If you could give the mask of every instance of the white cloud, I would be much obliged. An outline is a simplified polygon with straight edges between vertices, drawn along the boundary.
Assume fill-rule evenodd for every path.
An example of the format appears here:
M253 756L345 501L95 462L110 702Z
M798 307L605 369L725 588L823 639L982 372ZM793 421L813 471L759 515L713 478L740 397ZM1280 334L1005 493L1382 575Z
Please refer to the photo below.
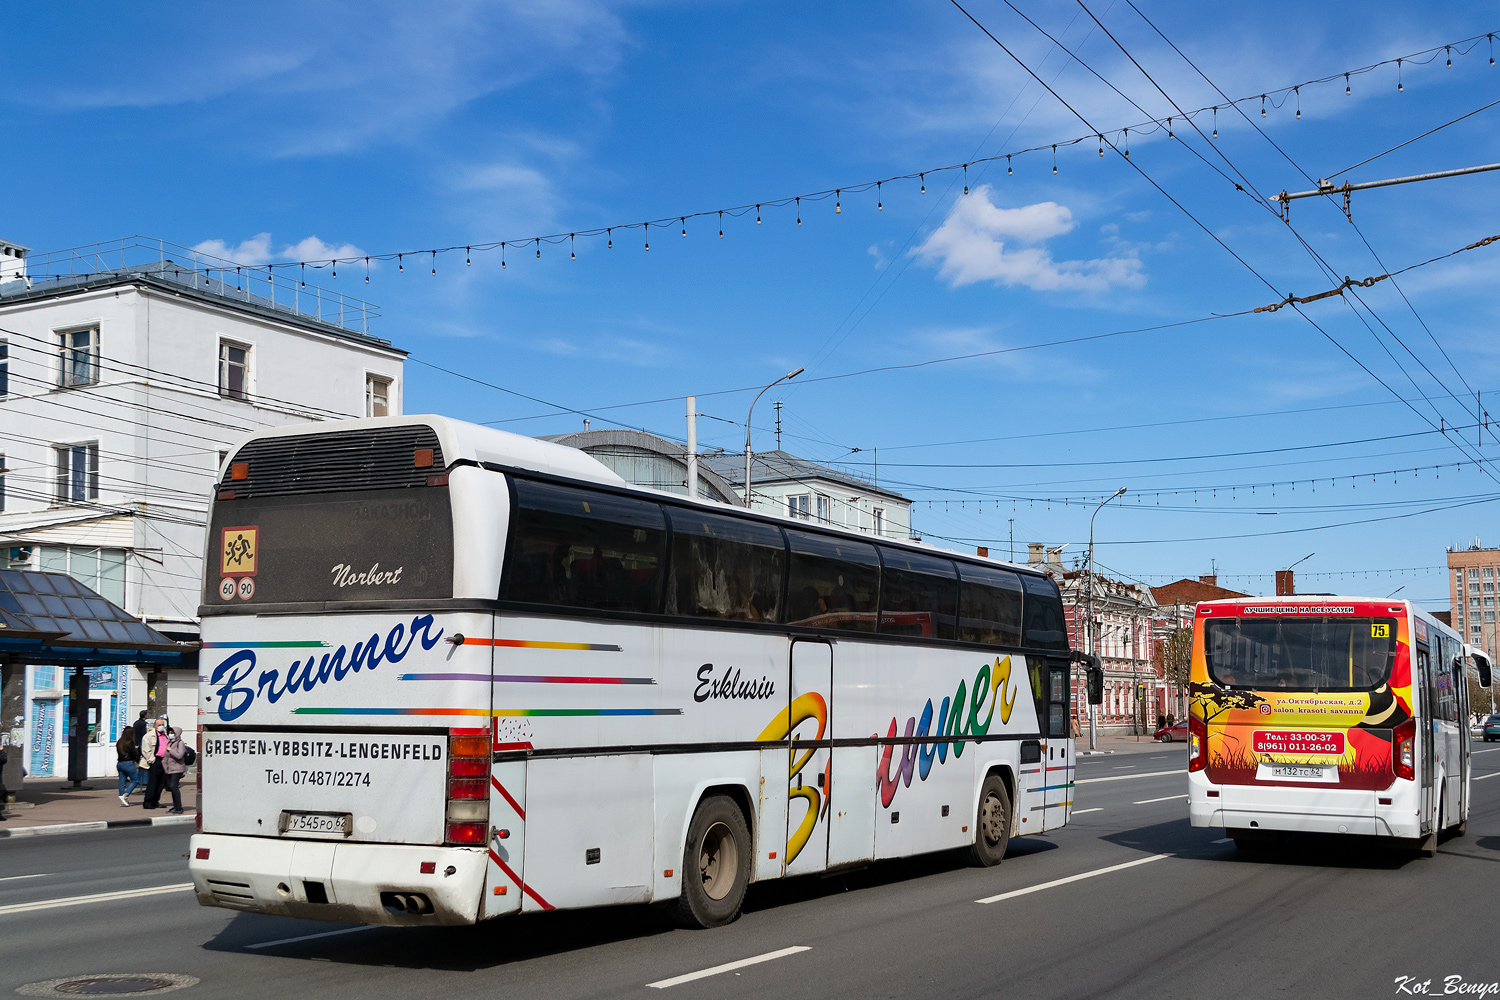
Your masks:
M309 236L295 243L282 246L279 250L272 248L271 233L262 232L233 246L220 239L211 239L196 244L192 249L197 252L217 257L247 266L255 266L277 261L292 261L342 259L366 256L363 250L350 243L329 244L314 236Z
M1140 260L1133 256L1104 257L1091 260L1056 261L1045 247L1034 245L1071 231L1077 226L1068 207L1049 201L1012 209L996 207L991 201L992 187L984 184L965 197L961 197L946 220L914 253L939 264L939 275L955 287L985 281L1007 286L1022 286L1039 291L1103 291L1113 286L1140 287L1146 283Z

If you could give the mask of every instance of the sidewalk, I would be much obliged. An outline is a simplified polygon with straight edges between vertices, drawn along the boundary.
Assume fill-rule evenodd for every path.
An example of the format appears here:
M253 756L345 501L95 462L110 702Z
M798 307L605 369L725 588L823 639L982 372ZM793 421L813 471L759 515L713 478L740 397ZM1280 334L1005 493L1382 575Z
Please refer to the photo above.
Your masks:
M1158 743L1147 735L1143 735L1138 738L1127 735L1099 735L1097 739L1097 749L1092 752L1088 750L1088 737L1086 729L1081 737L1074 740L1079 756L1094 754L1116 754L1143 751L1159 751L1164 748L1170 749L1174 748L1181 749L1185 748L1185 744L1180 741L1169 744Z
M73 791L68 781L54 778L28 779L16 794L17 802L4 806L0 816L0 838L153 825L194 824L197 792L194 769L190 769L181 782L180 789L184 811L183 815L167 815L171 802L170 794L163 794L162 808L151 810L141 808L145 789L138 789L130 797L131 806L122 808L117 795L116 776L94 778L82 783L90 789Z

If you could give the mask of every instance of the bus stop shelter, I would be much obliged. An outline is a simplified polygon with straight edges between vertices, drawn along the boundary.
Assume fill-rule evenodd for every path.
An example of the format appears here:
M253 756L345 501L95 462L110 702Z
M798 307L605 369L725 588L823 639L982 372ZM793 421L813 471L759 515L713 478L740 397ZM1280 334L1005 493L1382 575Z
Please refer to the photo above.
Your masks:
M68 779L77 787L86 778L90 720L88 716L88 668L111 665L185 666L194 663L199 645L171 640L66 574L0 569L0 741L18 747L24 744L25 668L31 665L58 666L70 671L67 730L69 735ZM12 752L4 770L4 784L12 796L21 783L23 754Z

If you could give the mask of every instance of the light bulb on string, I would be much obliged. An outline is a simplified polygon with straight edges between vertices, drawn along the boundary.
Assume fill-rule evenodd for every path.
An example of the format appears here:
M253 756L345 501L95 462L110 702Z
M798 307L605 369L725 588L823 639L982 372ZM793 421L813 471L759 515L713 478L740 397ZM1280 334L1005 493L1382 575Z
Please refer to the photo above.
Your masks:
M1262 104L1261 113L1263 119L1267 118L1266 103L1267 95L1263 94L1261 97Z
M1124 155L1128 160L1130 153L1128 143L1128 128L1123 130Z
M1295 118L1300 121L1301 117L1302 117L1300 107L1300 88L1294 88L1294 93L1296 96L1296 111Z
M841 214L841 192L836 189L836 197L835 214Z
M506 269L506 259L505 257L506 243L502 241L500 247L502 251L502 270Z
M680 217L681 231L681 235L684 239L686 236L685 221L685 217Z
M432 277L436 275L435 263L436 251L432 251L431 264L431 271Z
M877 211L883 211L883 202L881 199L881 182L877 182Z
M1213 112L1213 126L1212 137L1217 140L1218 137L1218 132L1216 123L1217 119L1217 108L1215 105L1212 110Z
M799 227L803 224L800 215L800 196L794 199L795 203L796 223Z
M756 222L758 226L762 223L760 211L761 206L758 204L754 207L756 207L757 217Z
M337 278L336 261L331 263L331 275L334 280L338 279Z
M969 193L969 189L967 179L967 168L968 164L963 164L964 180L964 187L963 192L966 197ZM1009 155L1007 158L1009 164Z
M645 239L644 240L644 248L647 253L650 249L649 240L649 221L644 224Z
M1346 82L1346 96L1352 95L1352 88L1350 84L1349 78L1349 74L1347 73L1345 74Z
M1007 155L1007 176L1013 176L1013 169L1011 165L1011 159L1010 155ZM967 193L967 186L964 191Z
M301 266L301 273L300 286L305 289L305 262Z
M719 231L719 238L723 239L724 235L722 225L722 220L723 212L721 211L717 214L719 214L719 222L720 226Z
M404 273L404 268L403 255L398 254L398 273Z
M1057 176L1056 149L1056 144L1053 144L1052 148L1053 160L1052 173Z
M1098 144L1099 144L1098 153L1101 158L1105 155L1102 146L1102 134L1097 136Z
M1452 67L1451 51L1451 47L1445 47L1445 51L1447 55L1446 68L1451 69Z
M607 235L607 249L612 249L612 228L606 229Z
M1169 140L1173 140L1175 137L1172 127L1172 119L1170 116L1167 120L1168 130L1168 136Z
M1493 34L1487 36L1490 47L1490 51L1489 66L1494 67L1496 63L1493 52Z
M575 234L571 233L569 234L570 244L570 260L576 261L576 253L574 239Z
M471 253L471 248L466 246L466 266L472 266Z
M920 183L921 183L920 193L925 195L925 173L919 174Z
M1403 60L1398 58L1397 62L1398 68L1398 93L1404 92L1404 84L1402 81L1402 64Z
M369 257L365 257L366 271L365 279L364 280L367 285L369 284L369 275L370 261Z
M535 250L536 256L539 260L541 256L540 249L540 241L538 237L535 241Z

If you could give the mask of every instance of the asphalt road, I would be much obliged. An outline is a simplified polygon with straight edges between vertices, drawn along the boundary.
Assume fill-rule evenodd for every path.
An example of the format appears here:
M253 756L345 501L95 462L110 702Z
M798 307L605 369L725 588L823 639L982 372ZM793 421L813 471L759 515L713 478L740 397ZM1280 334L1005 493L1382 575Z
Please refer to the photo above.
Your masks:
M1476 743L1474 801L1467 837L1444 841L1436 859L1421 860L1342 840L1242 853L1217 830L1193 830L1186 824L1184 751L1180 745L1081 759L1074 823L1057 834L1019 838L999 867L978 871L947 855L883 864L843 877L799 879L752 887L743 917L730 927L704 932L677 931L657 909L637 907L531 916L448 930L361 929L199 908L189 891L138 892L185 883L188 832L174 827L0 841L0 991L72 974L174 972L202 979L185 996L466 998L491 997L946 997L1377 997L1398 995L1397 976L1431 981L1436 994L1452 974L1471 984L1500 981L1490 898L1500 856L1500 777L1500 751ZM661 989L649 985L736 961L786 951L783 956ZM126 895L62 907L32 908L29 904L107 893ZM1030 889L990 904L975 901Z

